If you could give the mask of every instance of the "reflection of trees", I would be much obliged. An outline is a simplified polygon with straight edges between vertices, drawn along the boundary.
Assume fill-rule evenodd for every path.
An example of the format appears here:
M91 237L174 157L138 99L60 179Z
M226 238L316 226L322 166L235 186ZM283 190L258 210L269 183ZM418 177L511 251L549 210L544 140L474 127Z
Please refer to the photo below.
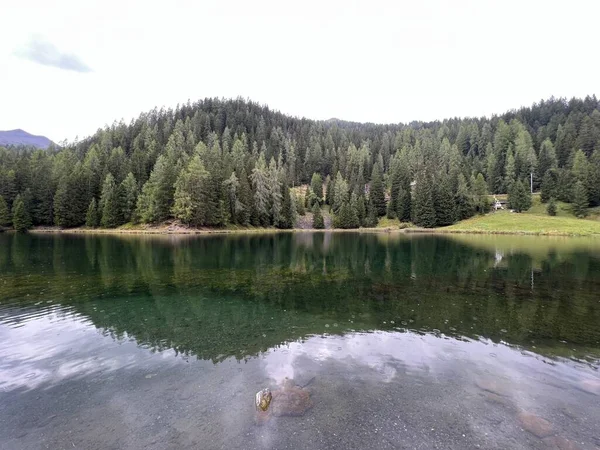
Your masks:
M543 348L546 353L564 354L574 347L597 354L600 313L597 294L599 286L600 260L589 252L549 252L546 259L513 250L506 252L498 265L495 250L444 237L423 236L390 238L376 234L337 233L333 234L287 233L283 234L182 238L0 235L1 298L32 306L42 298L68 305L91 319L95 325L117 336L131 335L141 344L156 348L171 348L206 359L249 356L279 344L314 334L391 328L406 323L409 328L433 330L475 338L479 335L529 347ZM563 348L557 344L561 339L570 344Z

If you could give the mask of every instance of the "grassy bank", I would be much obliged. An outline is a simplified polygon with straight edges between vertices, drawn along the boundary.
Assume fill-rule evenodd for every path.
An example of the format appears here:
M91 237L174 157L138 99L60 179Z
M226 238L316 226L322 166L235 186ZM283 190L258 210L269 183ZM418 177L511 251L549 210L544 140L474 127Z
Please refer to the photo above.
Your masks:
M479 233L502 234L525 234L548 235L583 236L600 235L600 221L585 219L579 219L566 214L558 215L554 217L539 213L534 210L527 213L512 213L508 211L500 211L482 216L478 216L462 221L451 226L438 229L435 231L457 233Z

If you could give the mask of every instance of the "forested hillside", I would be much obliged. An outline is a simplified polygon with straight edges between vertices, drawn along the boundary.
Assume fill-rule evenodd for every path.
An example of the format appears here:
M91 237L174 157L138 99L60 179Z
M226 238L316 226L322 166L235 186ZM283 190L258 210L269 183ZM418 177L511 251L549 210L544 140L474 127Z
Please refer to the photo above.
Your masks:
M298 214L318 203L331 205L337 227L375 226L378 217L386 215L427 227L444 226L489 209L488 193L502 193L528 185L531 172L535 189L542 189L542 198L600 205L600 103L594 96L579 100L552 99L491 118L450 119L439 122L384 125L354 123L337 120L317 121L287 116L260 104L240 99L231 100L207 99L170 109L152 110L128 124L121 122L97 131L93 136L60 149L38 150L0 148L0 226L13 226L22 230L34 225L114 227L130 222L157 223L174 218L191 226L221 227L230 224L291 228ZM289 188L303 184L311 185L304 195Z

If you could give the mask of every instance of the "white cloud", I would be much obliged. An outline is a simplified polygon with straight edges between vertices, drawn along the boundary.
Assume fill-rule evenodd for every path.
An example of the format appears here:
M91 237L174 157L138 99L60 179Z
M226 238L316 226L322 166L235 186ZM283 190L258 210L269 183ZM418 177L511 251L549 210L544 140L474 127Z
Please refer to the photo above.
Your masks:
M288 3L275 1L245 2L240 0L219 2L76 1L64 0L51 3L33 0L2 5L3 26L0 30L0 129L20 128L58 140L88 135L104 124L123 118L127 120L156 106L170 106L208 96L233 97L240 95L267 104L286 113L318 119L334 117L360 121L389 122L441 119L456 116L475 116L499 113L552 96L600 95L597 80L600 64L596 54L596 20L600 12L600 5L594 1L499 1L355 2L345 1ZM85 74L36 65L15 57L13 53L37 32L63 52L78 56L95 71Z

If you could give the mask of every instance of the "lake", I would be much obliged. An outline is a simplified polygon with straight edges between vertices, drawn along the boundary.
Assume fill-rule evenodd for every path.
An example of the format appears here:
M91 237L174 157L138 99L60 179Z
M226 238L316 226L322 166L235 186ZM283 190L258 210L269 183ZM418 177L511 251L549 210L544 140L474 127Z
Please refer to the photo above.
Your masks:
M600 240L511 236L452 236L300 232L258 235L184 236L30 235L0 234L0 448L5 449L359 449L363 448L460 449L600 448ZM254 404L255 394L265 387L285 392L290 388L310 395L310 403L300 404L295 416L256 413Z

